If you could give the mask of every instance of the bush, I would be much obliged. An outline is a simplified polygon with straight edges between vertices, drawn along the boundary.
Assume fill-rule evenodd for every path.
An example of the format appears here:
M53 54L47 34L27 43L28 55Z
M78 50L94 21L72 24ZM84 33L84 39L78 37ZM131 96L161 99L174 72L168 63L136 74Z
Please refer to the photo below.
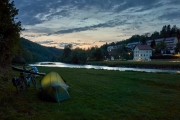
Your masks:
M162 56L152 56L149 58L154 59L180 59L180 57L178 56L172 56L168 55L164 56L160 55Z

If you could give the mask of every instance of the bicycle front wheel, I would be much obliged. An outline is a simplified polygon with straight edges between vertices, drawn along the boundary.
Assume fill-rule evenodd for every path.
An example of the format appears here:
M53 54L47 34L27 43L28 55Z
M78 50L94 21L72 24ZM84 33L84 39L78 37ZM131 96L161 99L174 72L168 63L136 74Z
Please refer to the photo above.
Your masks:
M34 84L35 90L37 87L36 86L36 82L34 77L32 77L31 81L32 79L32 82L33 86Z

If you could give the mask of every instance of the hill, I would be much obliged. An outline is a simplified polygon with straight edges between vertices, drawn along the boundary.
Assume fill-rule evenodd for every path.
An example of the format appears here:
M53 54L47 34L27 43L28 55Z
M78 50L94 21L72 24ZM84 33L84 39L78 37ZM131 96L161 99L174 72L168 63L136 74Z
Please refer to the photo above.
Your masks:
M22 44L21 48L18 55L13 59L13 63L23 63L32 62L49 61L55 61L60 58L61 55L63 51L64 50L52 47L46 47L38 44L29 40L24 38L20 38L20 40Z

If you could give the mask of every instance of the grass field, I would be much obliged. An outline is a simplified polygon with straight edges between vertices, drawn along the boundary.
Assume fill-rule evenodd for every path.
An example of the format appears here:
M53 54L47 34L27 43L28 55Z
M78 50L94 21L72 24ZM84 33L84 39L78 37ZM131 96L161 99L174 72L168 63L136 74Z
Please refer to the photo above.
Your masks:
M0 90L0 119L9 120L24 120L22 119L31 120L31 119L38 120L60 120L58 119L67 120L94 120L92 119L100 120L104 119L105 120L116 120L122 119L126 120L130 119L131 120L140 119L144 120L148 119L163 119L161 120L167 119L172 120L180 119L180 74L151 73L139 72L131 72L109 71L105 70L85 69L79 69L44 67L38 67L39 71L46 73L53 71L58 72L67 82L70 87L69 89L70 99L59 103L47 100L42 101L40 97L40 89L35 89L31 86L28 90L24 91L21 93L17 94L15 88L12 84L11 80L1 81ZM42 77L37 77L38 84ZM15 74L18 75L17 71Z

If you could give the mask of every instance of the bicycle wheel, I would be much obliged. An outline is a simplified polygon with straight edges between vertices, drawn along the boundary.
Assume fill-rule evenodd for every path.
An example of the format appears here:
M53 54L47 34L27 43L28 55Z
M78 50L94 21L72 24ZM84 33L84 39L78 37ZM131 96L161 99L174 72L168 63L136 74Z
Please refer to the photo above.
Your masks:
M23 91L24 88L26 88L26 83L25 85L24 79L20 78L20 83L19 90L20 92Z
M33 86L34 84L35 90L37 88L36 85L35 76L32 76L31 79Z

